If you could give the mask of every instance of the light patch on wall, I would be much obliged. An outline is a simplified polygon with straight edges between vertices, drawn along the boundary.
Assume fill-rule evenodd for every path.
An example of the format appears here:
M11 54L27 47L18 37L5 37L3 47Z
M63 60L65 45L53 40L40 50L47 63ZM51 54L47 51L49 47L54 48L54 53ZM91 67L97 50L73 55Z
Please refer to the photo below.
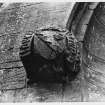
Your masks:
M62 4L59 2L48 2L49 5L47 5L52 7L55 6ZM64 3L63 2L63 4L64 4Z
M8 2L6 2L2 4L0 8L0 12L7 7L8 7L10 3Z
M67 2L47 2L49 8L50 7L55 7L59 8L59 6L63 6L67 4Z

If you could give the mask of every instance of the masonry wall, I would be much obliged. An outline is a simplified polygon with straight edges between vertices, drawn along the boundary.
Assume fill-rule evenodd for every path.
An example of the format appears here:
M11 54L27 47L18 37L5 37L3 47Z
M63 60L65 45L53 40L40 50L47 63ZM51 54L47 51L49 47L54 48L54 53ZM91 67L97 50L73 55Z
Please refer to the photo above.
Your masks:
M67 2L65 3L59 3L61 2L54 4L56 3L47 3L43 2L45 3L16 3L10 4L4 8L2 6L2 10L0 12L0 89L12 89L21 88L25 87L26 75L25 70L20 60L19 55L19 48L21 44L21 41L26 31L34 31L38 28L39 28L52 25L54 26L58 26L65 27L70 11L72 7L72 3Z

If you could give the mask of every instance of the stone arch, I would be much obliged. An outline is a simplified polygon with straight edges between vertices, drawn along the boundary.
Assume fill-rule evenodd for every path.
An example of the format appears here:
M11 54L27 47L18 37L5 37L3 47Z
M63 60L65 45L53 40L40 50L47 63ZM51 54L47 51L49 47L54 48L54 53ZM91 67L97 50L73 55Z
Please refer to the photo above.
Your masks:
M78 41L82 41L84 37L87 27L93 13L94 13L94 9L96 8L99 3L97 2L87 2L89 3L85 2L80 2L78 3L79 2L75 3L68 19L66 26L67 29L73 32L73 33L76 37L78 40Z

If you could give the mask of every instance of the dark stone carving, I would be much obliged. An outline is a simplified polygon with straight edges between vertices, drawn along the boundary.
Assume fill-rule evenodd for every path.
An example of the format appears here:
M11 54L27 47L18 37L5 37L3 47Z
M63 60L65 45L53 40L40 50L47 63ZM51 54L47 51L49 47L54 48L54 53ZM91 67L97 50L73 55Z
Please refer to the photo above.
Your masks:
M20 57L26 70L27 76L30 81L30 83L33 82L43 81L44 82L62 82L66 81L66 77L68 77L68 80L72 80L77 75L80 70L80 64L79 53L76 39L75 38L68 30L64 29L57 28L53 27L47 27L49 28L45 28L35 31L37 32L28 32L24 37L22 41L22 44L20 48Z

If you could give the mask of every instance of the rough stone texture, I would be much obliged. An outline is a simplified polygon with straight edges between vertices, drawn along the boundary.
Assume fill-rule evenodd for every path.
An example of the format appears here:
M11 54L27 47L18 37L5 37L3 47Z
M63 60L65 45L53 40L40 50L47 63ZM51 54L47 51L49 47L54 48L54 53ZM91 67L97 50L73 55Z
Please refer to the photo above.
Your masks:
M57 4L51 3L12 3L14 4L10 4L6 7L0 12L0 74L2 78L2 82L0 86L3 89L15 88L19 88L23 87L25 83L23 82L20 86L18 81L22 81L22 77L24 82L25 76L25 71L19 57L19 48L23 37L25 32L28 31L32 31L36 30L36 29L46 25L59 25L63 27L65 27L66 24L65 23L67 19L67 14L69 11L71 4L72 3L55 3ZM13 78L14 82L12 84L12 79L8 81L10 81L10 83L8 82L7 84L7 77L8 78ZM18 85L14 87L14 84L16 84ZM24 74L21 74L22 73ZM12 85L13 84L13 87Z
M72 83L66 84L35 84L31 87L27 87L26 82L26 74L23 66L20 60L19 55L19 48L21 44L22 39L27 31L33 31L44 26L54 25L55 26L57 25L61 27L65 27L66 26L66 22L70 13L72 7L72 3L38 3L19 3L15 4L10 4L4 8L0 12L0 90L1 88L0 95L0 102L37 102L35 101L42 102L51 102L51 101L55 102L74 101L81 101L81 93L80 80L79 75Z
M35 84L31 87L21 89L13 90L5 91L0 93L0 102L16 102L14 103L19 102L31 102L29 103L34 102L80 102L81 100L80 85L79 80L75 80L75 81L72 82L74 83L65 84L65 86L62 84L53 84L49 83L45 84L38 83L40 84Z
M83 54L83 59L84 57L83 61L84 65L85 66L84 71L86 82L87 84L86 85L88 93L88 99L86 100L91 101L104 101L105 97L105 66L105 40L104 42L105 38L105 34L104 36L105 31L105 27L104 25L105 21L104 14L105 10L104 8L105 4L103 3L99 3L93 14L88 26L87 31L86 29L86 33L84 37ZM95 98L92 98L93 97Z
M73 10L72 8L71 15L69 17L67 24L67 29L72 30L72 31L77 39L79 41L83 41L84 35L86 31L88 24L92 15L94 11L94 10L98 4L98 2L80 2L82 3L77 3L75 4Z
M42 102L55 102L74 101L81 101L80 81L79 77L71 83L67 84L35 84L31 87L27 87L26 82L26 74L23 66L21 60L20 62L19 53L19 48L21 44L22 39L27 31L33 31L44 26L54 25L55 26L57 25L61 27L65 27L66 23L67 20L72 7L72 3L29 3L18 3L16 4L11 4L4 6L6 8L3 8L0 12L0 90L1 88L0 95L0 102L37 102L35 101Z

